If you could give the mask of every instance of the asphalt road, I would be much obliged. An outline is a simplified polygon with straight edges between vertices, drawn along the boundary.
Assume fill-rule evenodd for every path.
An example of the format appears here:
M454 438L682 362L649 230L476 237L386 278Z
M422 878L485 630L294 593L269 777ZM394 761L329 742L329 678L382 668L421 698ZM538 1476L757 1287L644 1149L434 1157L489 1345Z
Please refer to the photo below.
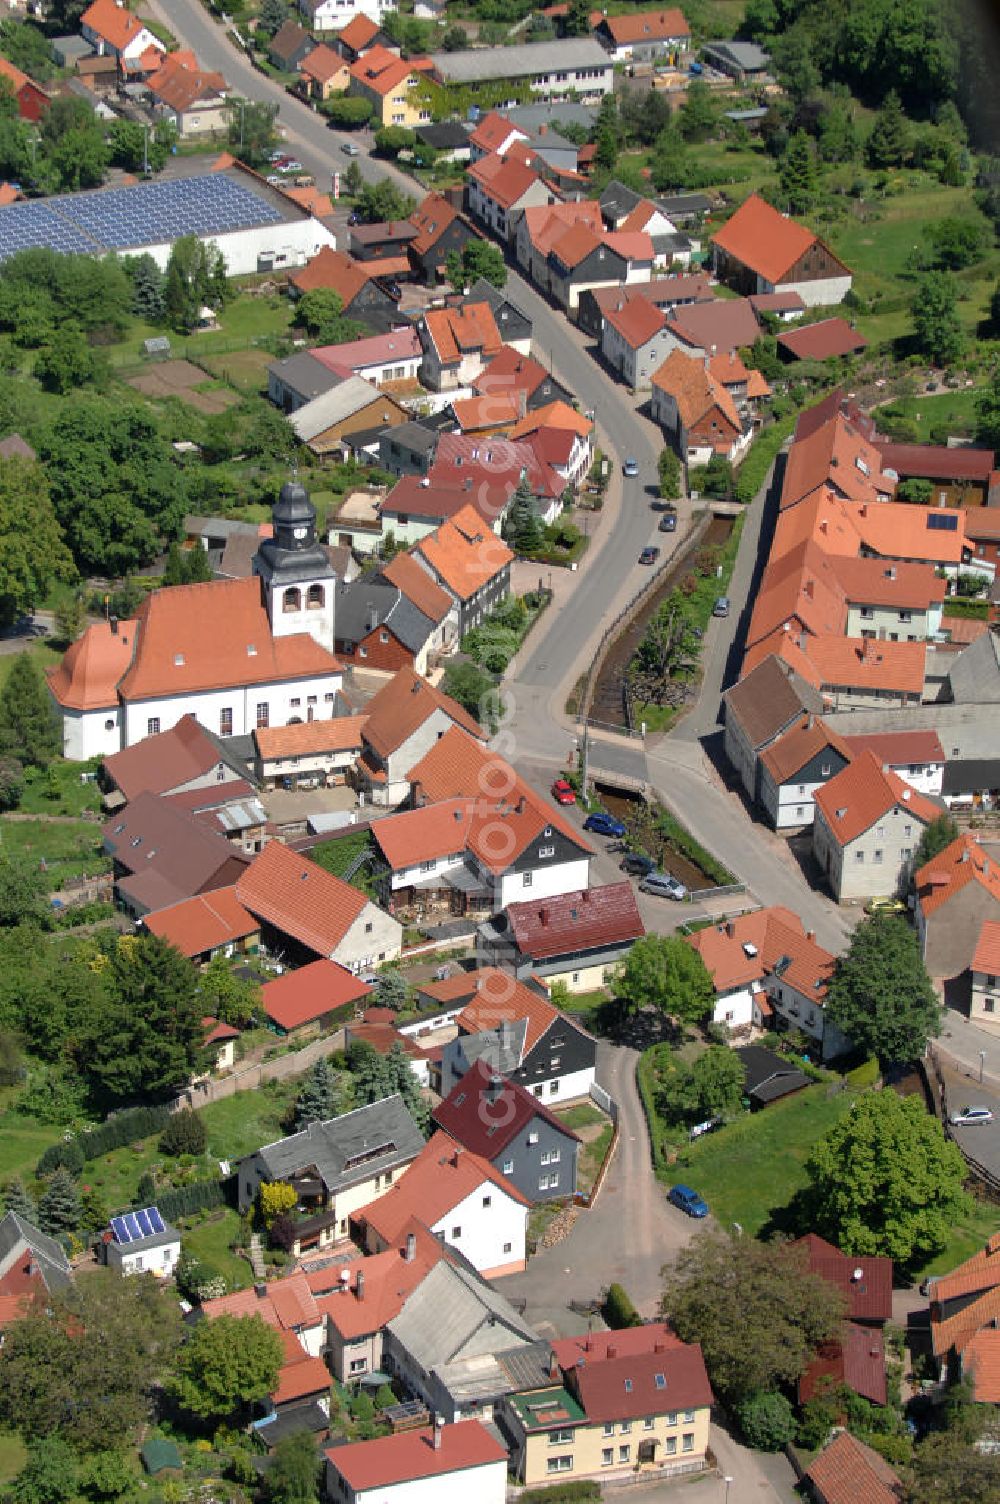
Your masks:
M345 170L351 159L341 150L346 142L353 139L363 150L356 159L365 178L375 180L388 177L412 197L416 191L413 181L387 163L370 161L367 154L372 139L369 134L331 131L324 118L301 101L292 98L281 85L255 69L224 28L197 0L149 0L149 7L182 44L194 50L205 69L221 72L234 89L247 99L278 105L278 119L286 143L294 147L297 157L323 190L329 190L333 172Z

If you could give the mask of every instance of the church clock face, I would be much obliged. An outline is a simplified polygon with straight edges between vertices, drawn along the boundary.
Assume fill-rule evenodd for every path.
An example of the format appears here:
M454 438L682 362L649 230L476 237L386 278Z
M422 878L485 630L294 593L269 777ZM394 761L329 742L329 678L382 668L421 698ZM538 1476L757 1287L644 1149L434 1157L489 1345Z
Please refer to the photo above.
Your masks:
M303 526L294 528L293 535L296 540L301 540L307 537L308 529Z

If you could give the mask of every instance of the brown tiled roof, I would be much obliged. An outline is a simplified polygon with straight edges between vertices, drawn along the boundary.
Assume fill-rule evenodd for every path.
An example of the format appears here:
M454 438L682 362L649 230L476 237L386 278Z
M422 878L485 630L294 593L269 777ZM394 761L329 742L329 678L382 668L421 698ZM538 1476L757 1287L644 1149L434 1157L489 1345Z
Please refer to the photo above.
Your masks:
M790 726L803 711L819 712L822 704L821 697L773 656L768 656L725 694L727 712L735 713L753 748L761 747Z
M816 756L829 747L850 762L852 754L845 740L829 728L821 718L810 715L791 728L761 754L761 761L779 787L793 776Z
M963 445L955 447L899 443L881 439L876 442L885 467L893 469L902 477L916 476L933 480L950 481L976 481L987 485L994 465L994 452L989 449ZM974 522L982 516L996 521L998 513L987 508L973 507L968 509L967 522Z
M914 874L914 882L924 916L928 917L972 882L978 883L985 893L1000 904L1000 864L983 851L974 835L964 832Z
M210 772L220 761L219 745L204 729L193 714L186 714L169 730L149 737L104 759L104 768L127 801L144 792L163 794Z
M539 254L547 256L557 240L572 226L587 226L599 236L603 230L603 221L597 200L582 199L577 201L528 207L524 212L524 222L531 244Z
M652 377L652 384L675 399L684 428L691 429L714 408L729 425L732 433L738 436L742 431L742 425L731 394L720 384L716 382L701 360L692 358L679 349L674 349ZM725 435L721 435L718 444L727 448Z
M363 14L357 14L338 32L338 41L356 53L370 44L378 34L379 29L377 24L368 16Z
M484 358L498 354L503 345L490 305L484 302L466 304L458 308L431 309L424 315L423 326L442 363L456 363L464 352L480 350Z
M568 1138L575 1141L577 1136L533 1095L515 1082L505 1079L497 1086L491 1066L480 1058L433 1111L434 1121L459 1143L486 1158L495 1159L536 1116Z
M779 347L799 360L822 360L857 353L866 348L869 342L843 318L833 317L777 335L777 343Z
M387 95L407 78L417 68L416 60L405 60L379 44L362 54L350 67L351 78L363 87L383 97Z
M660 1344L661 1350L657 1352L655 1342L650 1342L648 1351L584 1361L583 1367L575 1367L567 1373L568 1380L577 1393L590 1424L608 1423L683 1410L700 1410L712 1405L713 1397L699 1344ZM667 1379L665 1389L657 1383L657 1374Z
M401 1432L369 1441L355 1442L329 1449L325 1455L332 1466L346 1481L353 1495L372 1492L378 1497L397 1484L410 1484L409 1492L430 1494L431 1490L413 1487L417 1480L430 1479L507 1461L507 1448L476 1418L445 1425L437 1435L434 1427ZM467 1481L473 1497L479 1491L471 1477Z
M970 970L994 976L1000 973L1000 921L988 921L984 922L981 928L974 953L970 962Z
M452 223L462 217L459 209L451 204L440 193L432 192L425 197L410 216L410 222L419 233L409 244L414 253L418 255L425 255L437 242Z
M604 242L604 231L598 233L589 226L581 223L570 226L552 244L550 254L570 271L580 264Z
M817 236L806 227L780 213L754 192L721 229L712 236L712 242L743 265L756 272L772 284L777 284L818 240Z
M649 341L666 326L667 320L662 310L647 299L623 297L617 305L605 311L604 318L623 338L631 349L638 349Z
M252 913L323 957L331 957L368 902L362 893L306 857L298 855L277 841L270 841L237 882L237 898Z
M897 805L912 814L916 822L927 825L941 814L941 808L912 789L890 770L884 768L871 752L857 758L826 784L816 790L814 800L835 840L842 847L855 840Z
M368 717L362 714L293 724L282 727L258 728L253 734L260 756L267 759L358 749L362 746L362 732Z
M806 436L795 440L789 452L782 485L781 509L793 506L824 485L854 501L876 503L879 492L893 493L896 482L882 476L882 459L880 453L864 434L841 414L837 413ZM923 509L909 508L913 513Z
M684 342L691 346L710 352L714 348L718 352L753 345L761 329L747 299L715 299L680 305L670 315L670 326Z
M517 132L517 127L504 115L497 111L491 111L480 119L470 137L470 143L488 154L496 152L509 136Z
M495 1186L513 1200L527 1207L528 1202L519 1190L490 1164L489 1160L461 1146L445 1132L438 1129L389 1192L355 1214L369 1224L381 1238L391 1244L398 1243L411 1221L416 1218L429 1228L483 1186Z
M491 200L506 209L510 209L533 185L542 181L531 168L519 161L492 156L486 156L471 164L466 173L476 181Z
M333 1010L348 1004L361 1005L364 999L372 994L373 989L345 968L326 958L321 958L300 968L288 971L263 986L261 990L261 1005L267 1017L284 1030L289 1031L315 1021Z
M172 110L182 114L200 101L224 98L228 87L225 78L219 72L209 72L188 64L175 53L167 54L156 73L148 81L149 92Z
M601 24L610 34L618 46L627 46L632 44L691 35L690 28L683 11L677 8L655 11L644 11L636 13L603 17Z
M481 396L452 400L452 410L460 429L466 433L501 428L512 428L520 415L520 402L518 394L514 392L506 393L496 391Z
M892 1314L893 1262L890 1258L878 1256L849 1256L820 1236L811 1233L791 1242L790 1249L803 1249L808 1269L844 1294L848 1319L887 1322ZM854 1278L859 1270L861 1279Z
M476 721L457 702L424 679L409 667L403 667L368 703L364 738L381 757L389 757L436 709L440 709L471 738L484 738L484 733Z
M190 957L245 938L259 930L259 924L237 900L235 887L228 887L201 894L146 915L143 920L144 927Z
M852 757L869 750L883 763L891 766L914 765L929 763L944 763L945 755L938 733L928 730L903 730L861 735L846 735L841 739Z
M561 1014L553 1004L529 987L496 968L482 968L472 974L476 984L476 992L463 1008L456 1021L460 1032L470 1035L493 1031L502 1023L525 1022L526 1028L523 1054L530 1052Z
M123 810L106 823L101 831L105 849L129 875L118 880L119 890L129 896L140 910L156 911L199 893L232 885L247 866L246 858L222 836L169 802L149 793L141 793Z
M344 58L325 43L320 43L302 61L299 66L300 73L322 84L337 76L346 66Z
M624 881L534 901L511 903L506 910L509 929L521 953L537 962L552 956L618 944L643 937L645 931L631 883Z
M904 1494L899 1478L879 1454L846 1431L841 1431L824 1449L805 1473L822 1504L898 1504Z
M557 399L524 415L515 425L511 433L512 439L527 437L543 429L567 432L581 439L589 437L595 427L593 422L563 401Z
M717 993L754 983L773 973L781 962L781 977L802 994L822 1003L837 959L806 934L799 916L779 905L743 914L723 923L709 926L686 937L689 944L698 952L711 976Z
M979 1404L1000 1404L1000 1328L991 1327L980 1329L963 1350L963 1374L972 1378L973 1398Z
M924 687L926 667L926 642L897 642L834 636L820 636L803 640L805 654L814 667L820 683L825 686L883 690L919 697Z
M873 1403L884 1407L887 1401L887 1382L884 1339L881 1329L848 1321L843 1326L839 1338L822 1345L798 1382L798 1403L803 1405L817 1393L842 1384Z
M336 291L346 310L372 276L380 274L379 262L360 263L342 252L323 246L305 267L293 272L290 277L291 284L301 293L322 288Z
M460 600L467 600L512 563L514 556L510 549L472 507L465 507L416 544L414 551L427 561L433 571Z

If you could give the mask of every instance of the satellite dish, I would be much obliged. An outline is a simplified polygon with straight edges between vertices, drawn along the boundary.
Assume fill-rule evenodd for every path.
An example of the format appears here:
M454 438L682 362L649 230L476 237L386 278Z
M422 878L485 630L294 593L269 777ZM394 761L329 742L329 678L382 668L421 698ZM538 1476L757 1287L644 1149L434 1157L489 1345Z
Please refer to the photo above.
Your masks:
M351 1276L350 1275L350 1270L346 1268L340 1271L340 1280L343 1286L349 1285Z
M862 1267L857 1267L853 1270L852 1279L854 1282L858 1282L862 1280L864 1276L864 1271Z

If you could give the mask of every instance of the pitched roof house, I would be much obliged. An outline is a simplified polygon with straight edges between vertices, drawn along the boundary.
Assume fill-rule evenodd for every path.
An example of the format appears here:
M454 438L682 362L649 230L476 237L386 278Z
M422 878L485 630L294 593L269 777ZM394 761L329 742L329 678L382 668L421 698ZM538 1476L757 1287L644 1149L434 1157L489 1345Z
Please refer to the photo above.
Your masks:
M16 98L19 118L32 122L39 122L51 103L50 95L38 84L5 57L0 59L0 80L6 80Z
M835 317L810 324L778 335L777 344L779 352L794 361L809 360L825 360L858 354L868 346L868 341L844 319Z
M145 792L161 796L246 782L247 768L227 747L225 742L206 730L191 713L181 717L171 729L145 738L134 745L106 757L101 767L101 783L107 807L112 809L117 802L126 802Z
M332 1032L345 1017L352 1017L374 990L338 963L324 957L287 972L265 983L261 990L261 1007L271 1025L279 1035L303 1039L313 1034Z
M364 894L309 859L272 840L245 870L237 882L238 900L261 920L264 934L272 936L271 946L302 960L326 957L354 972L400 955L403 928L366 898Z
M260 934L259 922L239 903L234 886L217 888L142 915L142 928L172 945L197 965L203 965L218 955L229 956L258 948Z
M185 51L166 54L155 73L146 82L155 113L175 126L179 139L195 139L228 126L229 86L221 73L201 69L193 53Z
M453 252L459 255L470 241L480 238L476 230L460 211L439 193L433 192L427 195L409 217L417 235L409 242L408 251L412 263L424 281L431 282L444 276L449 255Z
M489 304L485 302L460 307L431 309L425 313L417 328L425 356L420 370L425 384L438 391L467 386L480 374L485 364L502 349L503 343Z
M553 1199L562 1199L575 1193L579 1139L527 1089L497 1074L481 1057L433 1111L435 1123L459 1143L485 1158L533 1204Z
M508 596L510 589L510 570L515 555L472 506L466 506L413 546L413 558L452 599L458 609L460 637L487 618Z
M933 1277L927 1281L927 1292L930 1304L930 1331L932 1352L944 1372L952 1356L963 1362L969 1345L981 1331L995 1327L1000 1318L1000 1232L990 1237L982 1248L946 1275Z
M343 252L324 246L305 266L292 272L289 278L289 290L294 297L313 290L328 289L336 292L341 299L343 316L365 323L375 334L385 332L400 322L396 303L379 280L380 269L377 263L358 262Z
M108 821L102 829L102 847L113 860L117 901L135 918L199 894L232 886L247 869L247 860L221 835L166 800L143 792Z
M430 654L442 650L445 639L440 623L431 619L396 585L384 577L376 579L366 575L338 587L336 595L336 649L343 659L367 669L392 673L406 665L421 674L427 673ZM450 599L441 620L447 617Z
M654 372L658 370L675 343L668 329L668 319L663 310L649 299L627 297L624 288L615 302L604 309L601 332L601 350L604 357L625 383L634 390L649 385Z
M700 956L712 978L717 1000L712 1020L735 1032L752 1025L770 1025L778 1015L787 1026L800 1029L818 1042L823 1059L833 1058L850 1048L850 1043L825 1017L824 1006L828 983L835 967L835 957L816 943L814 933L805 931L799 916L782 907L770 906L712 925L685 938Z
M797 1383L799 1404L804 1404L829 1383L843 1384L878 1406L887 1404L887 1389L883 1327L892 1318L892 1259L872 1256L849 1256L814 1233L791 1242L789 1251L802 1250L805 1267L844 1295L846 1320L839 1337L822 1346Z
M509 903L501 917L480 927L479 937L483 953L493 964L510 967L517 978L539 977L549 985L559 980L572 992L588 991L605 985L637 939L645 933L631 882L626 881Z
M1000 862L995 851L984 849L973 834L963 833L917 871L913 879L916 896L915 921L927 969L933 978L948 979L957 977L971 967L985 922L1000 920Z
M664 429L683 461L689 465L704 465L717 456L736 463L746 452L753 437L752 424L743 420L729 391L715 379L706 365L675 348L652 374L651 414Z
M408 668L403 668L374 696L367 706L367 718L363 733L364 749L356 769L369 798L378 805L393 807L410 795L410 771L452 726L459 726L470 738L483 739L485 734L474 719L455 701Z
M310 34L297 22L289 18L284 22L268 43L268 60L276 67L286 72L295 72L303 60L318 44Z
M92 4L84 11L80 19L80 32L99 55L110 54L117 58L122 68L137 63L151 53L158 54L151 66L156 66L167 48L139 19L118 0L93 0Z
M242 1212L253 1206L262 1182L286 1181L298 1192L298 1209L307 1219L297 1223L296 1255L308 1247L332 1245L348 1236L350 1219L361 1206L366 1206L388 1190L393 1181L422 1151L424 1139L398 1093L330 1120L309 1124L306 1129L264 1146L237 1162L238 1203Z
M514 394L518 399L519 415L542 408L555 401L572 402L572 394L547 371L543 365L529 355L523 354L506 344L472 382L473 389L484 396Z
M841 303L852 284L852 273L812 231L780 213L754 192L711 238L714 269L719 278L743 294L763 294L784 291L797 292L809 307Z
M427 1497L474 1498L482 1504L504 1504L506 1493L506 1451L498 1439L475 1418L451 1424L401 1432L373 1440L349 1443L326 1451L326 1487L328 1496L348 1504L378 1504L390 1498L394 1504L418 1504Z
M483 224L505 245L512 240L519 212L531 207L544 205L553 201L554 193L536 172L522 161L490 154L471 162L466 170L466 198L470 213Z
M806 827L812 823L814 812L813 794L816 788L837 774L851 761L853 754L846 740L829 728L821 718L807 714L761 754L759 800L772 826L777 830Z
M803 714L816 713L822 709L822 698L817 689L790 666L773 655L768 655L743 675L739 682L724 693L725 719L724 747L729 763L736 769L745 790L752 799L759 798L761 754L802 718Z
M841 1430L824 1448L806 1471L805 1475L817 1504L857 1504L861 1499L867 1504L899 1504L904 1495L902 1481L880 1454L845 1430Z
M23 1317L34 1300L63 1290L72 1282L72 1271L65 1251L59 1243L14 1211L8 1211L0 1220L0 1343L5 1328Z
M896 895L909 881L912 859L924 827L939 815L942 808L908 786L869 752L863 754L814 792L813 853L838 901Z
M672 56L687 50L691 42L690 27L683 12L679 7L655 11L644 11L614 16L602 15L593 32L594 36L611 54L615 61L642 60Z
M378 1253L404 1242L414 1222L424 1225L432 1235L460 1252L485 1279L523 1271L529 1201L484 1158L456 1143L444 1132L438 1129L388 1193L356 1214L364 1230L364 1242L369 1253Z

